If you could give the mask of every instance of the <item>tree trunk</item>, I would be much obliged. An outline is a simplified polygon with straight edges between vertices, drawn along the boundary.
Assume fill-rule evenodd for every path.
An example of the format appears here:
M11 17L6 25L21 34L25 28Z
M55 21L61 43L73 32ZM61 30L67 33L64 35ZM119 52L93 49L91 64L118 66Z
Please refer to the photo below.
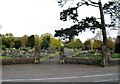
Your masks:
M105 27L105 23L103 11L101 0L99 0L99 8L100 12L101 24L102 33L103 39L103 46L101 52L102 57L101 62L102 66L106 66L108 64L108 60L110 60L110 53L108 51L107 39L106 28Z

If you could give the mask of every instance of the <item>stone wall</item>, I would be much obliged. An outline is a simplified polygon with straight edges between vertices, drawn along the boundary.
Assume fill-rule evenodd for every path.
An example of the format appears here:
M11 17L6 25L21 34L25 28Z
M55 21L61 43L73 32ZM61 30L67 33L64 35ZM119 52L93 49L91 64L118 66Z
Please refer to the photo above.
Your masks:
M65 63L77 64L81 64L94 65L101 65L101 60L99 59L100 60L96 59L88 59L76 57L72 57L68 58L69 57L65 58ZM112 65L119 65L120 64L120 60L110 60L108 64L111 66Z

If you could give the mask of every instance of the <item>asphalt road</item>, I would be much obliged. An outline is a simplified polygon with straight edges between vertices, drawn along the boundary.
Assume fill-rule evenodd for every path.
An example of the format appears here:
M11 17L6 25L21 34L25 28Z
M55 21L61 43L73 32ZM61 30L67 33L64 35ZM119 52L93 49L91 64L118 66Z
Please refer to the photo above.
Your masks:
M98 66L85 65L75 64L27 64L25 65L6 65L2 67L2 81L5 82L117 82L118 80L118 66L110 66L105 68Z

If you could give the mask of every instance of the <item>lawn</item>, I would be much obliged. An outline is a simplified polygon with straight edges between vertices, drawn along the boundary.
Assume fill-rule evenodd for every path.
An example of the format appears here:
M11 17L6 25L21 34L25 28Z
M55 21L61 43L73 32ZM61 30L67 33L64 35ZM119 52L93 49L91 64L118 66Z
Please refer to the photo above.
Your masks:
M87 58L97 59L101 59L101 55L97 55L89 54L87 55L76 55L72 56L75 57L86 58L89 59ZM114 61L114 59L119 59L120 61L120 54L117 54L115 53L111 55L111 57Z
M0 59L12 59L12 56L0 56Z

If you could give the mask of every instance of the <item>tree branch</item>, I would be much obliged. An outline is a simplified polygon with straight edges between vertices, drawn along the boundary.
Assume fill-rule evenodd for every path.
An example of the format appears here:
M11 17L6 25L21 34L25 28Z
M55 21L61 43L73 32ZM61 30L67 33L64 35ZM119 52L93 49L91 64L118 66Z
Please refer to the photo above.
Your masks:
M99 3L91 1L92 0L87 0L93 4L97 4L98 6Z

